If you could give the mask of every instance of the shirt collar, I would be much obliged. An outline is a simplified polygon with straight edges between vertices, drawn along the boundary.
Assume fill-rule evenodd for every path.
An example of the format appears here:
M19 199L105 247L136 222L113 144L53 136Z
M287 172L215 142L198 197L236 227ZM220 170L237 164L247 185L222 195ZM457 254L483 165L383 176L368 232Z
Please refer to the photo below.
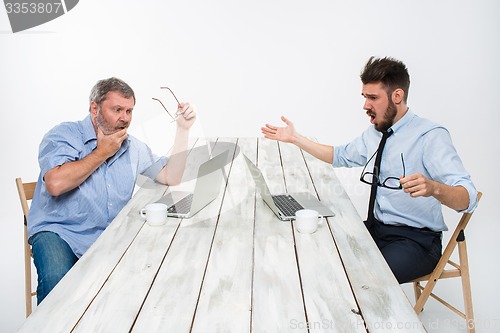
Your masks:
M409 108L408 110L404 116L398 121L389 128L395 133L393 134L397 134L398 130L399 130L411 122L411 121L415 115L414 114Z
M85 144L89 142L89 141L96 140L97 138L95 130L93 124L91 120L90 113L81 123L82 128L83 140Z

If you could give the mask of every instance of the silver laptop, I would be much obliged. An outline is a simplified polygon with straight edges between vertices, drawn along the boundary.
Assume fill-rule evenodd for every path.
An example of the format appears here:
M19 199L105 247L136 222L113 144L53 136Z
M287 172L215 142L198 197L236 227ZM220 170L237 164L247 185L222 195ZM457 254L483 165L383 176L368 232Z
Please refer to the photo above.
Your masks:
M259 168L254 164L243 154L255 182L256 186L265 202L275 214L280 219L284 221L295 219L295 211L302 209L312 209L317 211L320 216L327 217L335 215L330 209L319 201L315 196L308 192L295 193L279 194L272 195L264 178Z
M220 191L223 178L223 169L227 161L228 152L227 150L200 165L193 194L183 191L173 191L168 193L156 202L167 204L168 207L168 216L180 218L190 218L211 202L216 199Z

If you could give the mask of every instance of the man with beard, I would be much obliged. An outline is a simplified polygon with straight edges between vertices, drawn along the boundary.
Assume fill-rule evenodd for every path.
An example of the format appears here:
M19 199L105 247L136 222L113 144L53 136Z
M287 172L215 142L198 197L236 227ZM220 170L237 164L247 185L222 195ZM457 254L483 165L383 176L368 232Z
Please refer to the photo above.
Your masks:
M41 171L38 180L28 219L28 233L38 277L37 300L39 304L59 281L93 243L131 198L138 175L144 175L159 183L173 185L180 183L186 162L189 129L195 121L196 115L189 103L179 103L176 115L176 135L170 158L155 156L146 144L127 134L136 100L134 92L128 84L117 78L111 78L98 81L91 91L89 114L83 121L62 123L51 130L44 136L39 148L39 162Z
M368 217L365 224L399 283L405 283L432 272L440 258L442 249L442 231L447 230L441 210L443 204L459 212L471 212L477 204L477 192L452 143L449 133L444 127L419 117L408 109L407 102L410 80L406 66L401 62L392 58L377 58L371 57L361 74L362 92L365 102L363 108L373 124L358 137L348 144L335 147L314 142L299 134L291 121L282 116L285 127L278 127L267 124L261 130L266 138L292 143L314 156L336 167L364 167L360 180L372 186Z

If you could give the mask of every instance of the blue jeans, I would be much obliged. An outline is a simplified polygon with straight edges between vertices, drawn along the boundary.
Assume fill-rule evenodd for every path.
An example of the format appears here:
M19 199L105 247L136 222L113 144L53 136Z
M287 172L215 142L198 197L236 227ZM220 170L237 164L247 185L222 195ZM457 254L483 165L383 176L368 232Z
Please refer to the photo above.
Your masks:
M35 266L37 270L38 279L37 294L37 304L40 304L42 301L55 286L77 261L78 259L69 246L59 235L53 232L44 231L35 234L29 239L32 246L32 252Z

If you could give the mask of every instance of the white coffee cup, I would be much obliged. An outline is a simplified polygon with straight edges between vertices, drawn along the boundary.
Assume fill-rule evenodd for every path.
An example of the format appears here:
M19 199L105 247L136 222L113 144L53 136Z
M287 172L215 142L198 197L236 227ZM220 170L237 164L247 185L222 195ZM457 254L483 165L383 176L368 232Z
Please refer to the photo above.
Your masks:
M164 204L160 203L150 203L145 208L141 209L140 214L145 217L148 224L152 226L160 226L166 223L168 215L167 216L168 210L168 206Z
M305 233L310 234L314 233L317 229L319 224L322 222L322 218L317 211L309 209L298 210L295 214L296 219L295 220L295 226L297 230L301 233Z

